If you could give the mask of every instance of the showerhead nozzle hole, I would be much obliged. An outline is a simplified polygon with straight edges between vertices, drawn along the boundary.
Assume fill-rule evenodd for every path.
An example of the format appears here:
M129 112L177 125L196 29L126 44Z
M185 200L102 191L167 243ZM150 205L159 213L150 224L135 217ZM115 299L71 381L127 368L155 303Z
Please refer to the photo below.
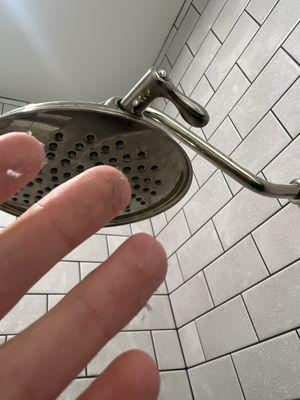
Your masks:
M90 134L86 136L86 141L89 143L93 143L95 139L94 135Z
M158 170L158 166L156 165L152 165L151 168L152 171L157 171Z
M58 171L57 168L51 168L50 171L51 174L57 174Z
M49 187L45 187L44 191L45 189L45 192L50 192L52 189Z
M155 183L157 186L160 186L162 182L160 181L162 180L156 180Z
M146 204L145 201L140 201L142 202L139 204L144 205Z
M132 182L138 182L139 181L139 177L135 176L131 178Z
M77 172L83 172L84 170L84 166L82 165L78 165L76 168Z
M67 172L63 174L64 178L67 179L71 178L71 174L68 172Z
M140 189L140 185L136 184L137 185L134 185L133 189L136 190Z
M27 193L25 193L24 192L23 197L28 198L31 196Z
M137 201L139 202L143 199L141 197L137 197L136 200Z
M63 133L59 132L57 132L54 136L56 141L57 140L59 142L63 141L64 136Z
M151 191L150 194L152 195L156 195L158 193L155 191Z
M149 192L150 189L148 188L144 188L143 191L143 192L147 193L145 192Z
M58 145L56 144L58 143L50 143L48 147L49 147L49 149L53 151L57 150Z
M122 149L124 146L124 142L121 140L117 140L115 144L118 149Z
M12 198L13 201L17 201L18 199L15 197Z
M95 160L98 158L98 153L94 151L89 154L90 158L90 159Z
M113 157L109 159L109 164L112 165L116 165L118 160L116 159L118 158Z
M144 184L145 183L147 184L151 182L151 179L149 178L145 178L144 180Z
M61 161L61 165L64 166L68 166L70 164L70 160L68 159L62 159Z
M123 170L124 173L130 173L131 172L131 168L129 167L124 167Z
M77 143L76 142L75 147L77 151L82 151L84 149L84 145L81 143Z
M96 161L95 166L100 166L104 165L103 162L99 162L101 161L97 162Z
M145 169L146 168L142 165L139 165L137 168L137 169L139 172L143 172Z
M29 187L33 186L33 182L30 182L26 185Z
M138 158L140 159L144 159L146 155L146 153L142 151L141 150L138 154Z
M47 157L49 160L53 160L55 158L55 154L53 152L49 152L48 154L47 152Z
M123 159L125 162L129 162L131 159L131 155L129 154L125 154L124 156L123 154Z
M131 197L133 200L136 196L136 194L134 193L132 193Z
M30 202L28 201L30 200L26 199L25 198L24 203L28 204Z
M41 183L43 182L43 179L39 177L37 179L36 177L36 182Z
M110 150L110 147L106 145L105 145L101 147L101 151L105 154L108 154Z
M72 159L74 159L77 155L78 154L74 151L69 151L68 153L68 157Z
M42 199L42 196L35 196L35 199L38 200Z
M56 182L60 179L56 176L52 176L51 179L51 181Z

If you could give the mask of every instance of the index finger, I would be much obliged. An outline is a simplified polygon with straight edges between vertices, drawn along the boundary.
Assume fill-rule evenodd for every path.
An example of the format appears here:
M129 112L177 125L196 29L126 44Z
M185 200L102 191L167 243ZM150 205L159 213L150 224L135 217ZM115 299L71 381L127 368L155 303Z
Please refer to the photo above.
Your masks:
M0 291L1 295L0 312L0 319L17 302L24 293L54 265L73 249L95 232L102 226L117 215L126 205L129 201L130 195L130 186L124 175L116 169L108 166L98 166L90 169L58 187L24 213L17 221L3 230L0 234L0 259L5 260L0 267Z

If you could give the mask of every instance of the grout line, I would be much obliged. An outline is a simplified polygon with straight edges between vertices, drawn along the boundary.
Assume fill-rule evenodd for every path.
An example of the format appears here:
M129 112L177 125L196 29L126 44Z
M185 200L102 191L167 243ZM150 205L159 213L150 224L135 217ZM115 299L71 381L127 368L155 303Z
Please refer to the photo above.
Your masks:
M154 342L153 333L154 330L150 330L150 335L153 348L153 350L154 354L157 367L158 368L159 368L157 355L155 346Z
M198 273L200 274L201 271L204 278L206 284L210 297L211 300L213 305L213 309L217 308L216 307L216 305L213 297L211 292L211 288L209 287L206 275L204 272L204 270L202 270Z
M291 266L300 260L300 258L296 259L298 260L295 260L288 265L270 276L267 276L257 281L250 286L243 290L243 291L236 294L228 298L222 302L217 305L216 309L221 306L239 296L257 285L262 283L267 280L270 279L275 276L279 273L284 271L287 268ZM183 327L192 321L194 321L199 318L205 315L214 310L215 309L209 309L196 317L193 319L179 326L178 328L182 328ZM179 286L170 293L170 295L171 295L182 286L192 278L189 278L188 280ZM198 271L193 277L199 273L202 271Z
M270 112L280 125L286 133L289 138L290 139L291 139L289 143L294 139L287 130L283 124L277 116L273 110L274 105L270 110ZM279 100L279 101L281 100L283 96L281 96Z
M262 260L269 275L270 277L271 275L271 273L263 256L260 249L259 248L258 244L256 242L252 232L251 231L250 235L259 254Z
M183 208L182 210L183 216L188 228L189 234L190 232L190 238L192 234L192 233L187 219Z
M257 20L256 19L254 16L252 16L246 8L245 6L244 12L245 12L253 21L259 25L258 31L264 23L265 22L261 23ZM247 6L249 4L248 2Z
M176 27L176 22L178 18L186 4L187 4L188 0L185 0L182 5L176 17L175 18L174 24L173 25L178 29L179 29L191 5L191 4L187 7L186 11L183 16L180 23Z
M243 387L240 380L236 367L234 363L234 361L231 353L230 356L231 360L236 376L239 383L240 387L244 400L246 400L246 398Z
M241 297L243 303L247 314L251 324L254 330L258 342L260 341L259 334L258 336L257 330L251 316L246 303L242 293L241 293L240 297Z
M213 218L210 219L212 223L217 236L219 240L219 241L224 253L223 254L227 251L225 249L223 245L223 244L219 235L219 233L215 225Z

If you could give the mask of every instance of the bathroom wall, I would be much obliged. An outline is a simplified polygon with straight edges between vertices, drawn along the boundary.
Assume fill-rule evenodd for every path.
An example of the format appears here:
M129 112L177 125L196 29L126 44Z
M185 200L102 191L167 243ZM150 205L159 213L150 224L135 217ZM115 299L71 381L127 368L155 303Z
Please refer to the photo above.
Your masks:
M155 233L165 246L170 262L167 282L173 311L182 346L191 389L178 399L267 400L300 399L300 209L286 201L262 197L245 189L192 151L187 150L194 169L194 179L187 195L176 206L152 220ZM211 118L204 130L192 128L193 132L204 138L253 172L272 181L287 183L300 176L300 45L300 0L193 0L187 0L167 39L156 63L169 71L175 84L189 96L206 106ZM155 105L181 121L173 105L160 99Z
M166 212L144 222L116 228L102 229L71 253L40 281L29 292L0 324L0 342L8 339L44 313L132 233L145 231L158 237L165 246L169 259L169 267L166 281L138 316L101 351L59 399L74 399L117 354L131 347L144 348L158 363L163 381L159 400L228 400L279 400L300 398L300 312L300 209L285 201L263 198L244 189L183 145L192 161L195 174L190 190L178 204ZM279 182L287 182L300 175L300 144L299 61L300 18L299 0L187 0L175 22L155 63L170 70L173 81L188 95L207 107L212 121L206 128L192 130L262 177ZM172 104L159 99L154 104L183 123ZM4 227L15 218L0 212L0 227ZM1 98L5 110L22 104Z
M161 372L162 384L160 399L172 398L174 393L183 394L188 387L188 383L183 356L166 287L164 282L149 301L147 306L94 358L58 399L63 400L74 400L113 359L123 352L132 348L140 348L147 352L156 361ZM48 311L75 285L79 283L91 270L100 264L125 240L133 234L142 231L153 235L152 221L148 221L112 228L104 228L83 243L54 266L52 270L36 283L7 316L0 321L0 344L10 339ZM0 98L0 113L10 111L25 104L18 101ZM0 211L0 230L14 221L15 217ZM166 346L172 346L172 351L165 352ZM173 375L168 371L178 369Z

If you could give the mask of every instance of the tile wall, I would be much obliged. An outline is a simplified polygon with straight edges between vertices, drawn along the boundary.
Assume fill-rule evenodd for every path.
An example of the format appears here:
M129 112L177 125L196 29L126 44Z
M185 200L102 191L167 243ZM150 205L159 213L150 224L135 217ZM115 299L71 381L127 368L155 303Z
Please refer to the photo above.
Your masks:
M192 161L194 177L190 190L180 202L168 211L144 222L116 228L104 228L72 252L35 285L8 316L0 322L0 343L10 338L52 307L76 284L111 253L119 244L133 233L145 231L156 236L165 246L169 259L169 267L166 281L150 300L151 307L145 308L96 356L59 398L72 400L122 351L135 347L144 349L155 359L161 372L162 384L159 400L228 400L291 400L300 398L300 209L286 201L264 198L248 191L182 144ZM167 69L176 85L188 95L206 107L210 114L210 123L203 130L191 128L196 133L254 172L267 179L285 183L300 176L300 45L300 0L186 0L163 46L156 63ZM184 123L171 104L159 98L154 105ZM0 99L2 112L22 104ZM1 212L0 226L4 227L15 218Z
M190 388L181 399L263 400L284 400L300 399L300 209L284 200L265 198L248 191L191 150L187 150L195 172L191 188L179 205L152 220L155 233L165 246L169 257L169 268L167 286L183 352ZM300 0L186 0L181 12L172 28L156 63L167 69L178 88L207 108L211 118L209 124L203 129L190 128L197 134L261 177L286 184L300 175ZM154 105L185 124L175 108L160 98Z

